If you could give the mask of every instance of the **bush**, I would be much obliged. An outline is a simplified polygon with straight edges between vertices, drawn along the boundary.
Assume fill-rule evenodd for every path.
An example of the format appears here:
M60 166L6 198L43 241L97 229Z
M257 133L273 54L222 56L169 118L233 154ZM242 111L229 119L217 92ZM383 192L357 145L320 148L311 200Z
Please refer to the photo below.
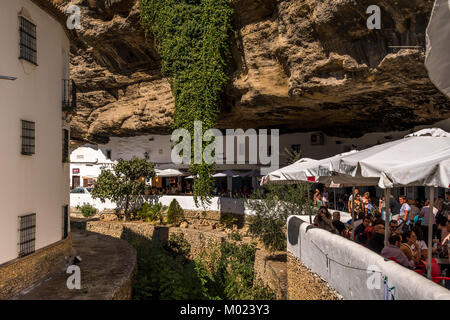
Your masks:
M138 271L133 289L133 299L142 300L152 299L157 300L167 299L172 300L185 299L202 300L207 299L211 300L230 299L251 299L260 300L275 299L275 294L269 287L265 286L261 279L255 279L254 265L256 248L254 244L246 244L238 245L233 243L225 242L211 250L205 250L193 261L187 258L190 254L190 245L184 238L183 234L173 234L169 239L167 246L155 246L141 239L132 242L137 251L138 263Z
M269 249L272 253L278 250L286 250L286 224L287 218L291 215L300 215L307 211L308 205L306 184L300 184L298 185L267 185L265 194L261 189L256 189L251 199L246 200L246 204L255 214L249 218L249 233L261 239L264 244L266 249Z
M240 233L236 230L235 230L229 234L229 238L232 240L237 241L241 241L242 239L242 237Z
M141 207L138 211L136 217L147 222L151 222L160 221L161 223L163 216L163 212L168 208L160 203L157 203L151 206L150 204L146 202Z
M167 214L167 222L170 224L177 224L183 221L184 219L184 211L181 207L176 199L173 199L169 206L169 208Z
M190 253L191 247L191 246L188 241L184 238L184 234L182 233L178 233L176 234L171 234L168 241L168 248L177 254L178 254L186 258L188 258Z
M238 220L233 214L229 213L225 213L221 215L220 219L220 223L224 225L229 228Z
M97 212L96 208L91 205L92 204L85 203L81 206L77 206L77 209L80 210L84 217L88 217L93 216Z

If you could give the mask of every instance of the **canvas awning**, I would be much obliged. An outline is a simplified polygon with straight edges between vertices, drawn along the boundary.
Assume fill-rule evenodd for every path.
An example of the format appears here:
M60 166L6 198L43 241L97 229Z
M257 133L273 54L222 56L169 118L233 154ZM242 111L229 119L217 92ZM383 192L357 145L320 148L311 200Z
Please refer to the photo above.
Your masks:
M342 157L337 158L331 161L330 171L349 180L353 180L353 183L357 185L368 185L372 180L376 179L378 185L382 188L404 185L409 186L435 186L448 187L448 178L450 172L443 172L442 176L433 174L441 161L450 159L450 134L438 128L425 129L406 136L405 138L379 145Z
M185 176L186 174L178 170L174 169L169 169L161 170L155 169L155 172L156 176L161 177L170 177Z
M431 14L429 23L426 32L426 52L425 65L432 83L442 92L450 98L450 58L449 54L450 50L450 0L435 0L434 6Z

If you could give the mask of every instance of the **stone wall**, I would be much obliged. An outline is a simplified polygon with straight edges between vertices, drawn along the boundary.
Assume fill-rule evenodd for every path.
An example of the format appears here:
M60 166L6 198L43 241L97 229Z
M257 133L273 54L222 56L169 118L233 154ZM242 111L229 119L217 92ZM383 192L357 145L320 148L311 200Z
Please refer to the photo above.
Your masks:
M33 253L22 258L19 258L1 265L0 266L0 299L8 299L18 293L22 290L29 287L45 277L49 274L65 266L65 257L69 257L71 255L72 245L72 238L71 234L67 238L51 245L40 249Z
M140 239L147 241L151 241L154 245L157 242L166 243L171 234L182 233L191 246L191 258L196 258L203 251L209 248L213 249L217 245L224 241L227 235L223 232L214 232L201 230L161 226L155 226L149 223L139 222L100 221L72 221L72 228L82 229L126 240L131 243Z

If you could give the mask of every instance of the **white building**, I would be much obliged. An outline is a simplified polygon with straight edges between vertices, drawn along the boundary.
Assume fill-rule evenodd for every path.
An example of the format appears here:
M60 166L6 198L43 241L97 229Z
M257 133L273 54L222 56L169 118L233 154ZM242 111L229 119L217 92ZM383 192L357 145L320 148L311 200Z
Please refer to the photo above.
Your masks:
M62 110L70 106L70 92L68 87L70 38L73 34L65 28L65 14L49 0L0 0L0 31L2 42L0 49L0 103L2 115L0 119L0 167L3 171L0 186L1 212L0 219L0 298L25 285L29 279L43 275L51 266L51 262L65 258L63 253L55 249L66 238L70 238L67 211L69 203L69 187L67 183L69 175L68 150L69 138L68 114ZM16 266L24 260L29 264L32 259L36 259L32 278L22 274L26 268ZM7 268L16 265L15 280L8 278ZM17 281L14 290L8 287L8 280ZM47 260L47 265L39 265L43 260ZM51 252L45 250L53 246Z
M114 162L107 158L105 154L94 146L86 146L75 149L70 155L70 184L73 189L80 186L85 187L90 187L95 181L100 174L102 169L111 168Z

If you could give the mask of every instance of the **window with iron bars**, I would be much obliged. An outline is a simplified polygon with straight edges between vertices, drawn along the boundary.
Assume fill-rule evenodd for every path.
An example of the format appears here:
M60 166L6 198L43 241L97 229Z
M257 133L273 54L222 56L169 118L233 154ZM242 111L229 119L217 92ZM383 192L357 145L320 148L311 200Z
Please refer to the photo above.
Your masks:
M37 58L36 35L36 26L31 22L22 16L19 16L20 25L19 29L20 37L20 50L19 59L23 59L37 65Z
M35 123L30 121L22 120L21 119L22 125L22 146L21 153L24 155L31 155L35 154Z
M36 223L36 214L35 213L27 215L19 216L19 230L18 228L19 236L19 240L18 244L19 250L19 257L22 257L32 253L35 251L35 245Z
M66 239L68 236L68 232L69 214L69 207L68 205L64 205L62 208L62 239Z
M63 129L62 135L63 133L62 150L62 162L66 163L69 162L69 130L65 129Z
M73 80L63 79L62 82L62 107L63 111L69 111L73 110L76 106L76 92L77 92L75 84Z

